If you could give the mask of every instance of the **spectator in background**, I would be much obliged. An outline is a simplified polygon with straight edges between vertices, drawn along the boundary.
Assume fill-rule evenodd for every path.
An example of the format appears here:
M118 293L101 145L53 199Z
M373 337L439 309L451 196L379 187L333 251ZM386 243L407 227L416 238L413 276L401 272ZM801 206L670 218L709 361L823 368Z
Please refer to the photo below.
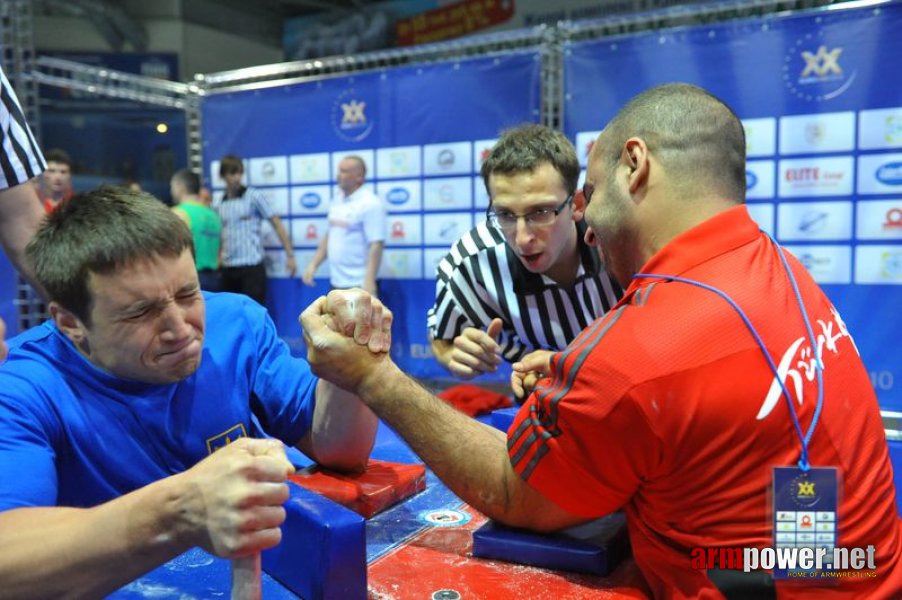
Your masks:
M371 191L363 186L366 174L366 165L359 156L348 156L340 161L337 182L343 196L332 200L328 217L329 226L303 276L303 281L308 285L313 285L316 270L327 257L330 261L330 282L333 288L339 289L360 287L377 297L377 276L381 261L385 233L386 211L380 199Z
M45 212L50 213L61 201L73 196L73 191L71 181L71 159L68 153L60 149L51 149L46 154L47 168L43 175L43 188L42 201Z
M221 257L221 246L222 224L217 212L205 204L198 197L200 189L200 177L188 169L181 169L172 176L170 183L170 190L174 206L172 210L189 226L194 242L194 256L200 282L201 288L208 291L219 291L221 284L219 269Z
M0 66L0 162L4 166L0 171L0 243L13 264L22 274L31 280L31 272L26 265L24 251L39 225L43 216L40 207L39 198L33 181L46 167L44 159L28 126L11 85ZM0 363L5 359L6 347L3 341L6 327L0 318Z
M221 201L215 205L222 222L222 290L246 294L265 306L267 276L264 261L264 256L262 223L267 220L272 224L286 252L286 269L291 277L295 275L297 267L290 239L278 215L274 213L265 198L259 192L242 184L244 169L241 159L234 155L226 155L220 161L220 175L226 183L226 190Z

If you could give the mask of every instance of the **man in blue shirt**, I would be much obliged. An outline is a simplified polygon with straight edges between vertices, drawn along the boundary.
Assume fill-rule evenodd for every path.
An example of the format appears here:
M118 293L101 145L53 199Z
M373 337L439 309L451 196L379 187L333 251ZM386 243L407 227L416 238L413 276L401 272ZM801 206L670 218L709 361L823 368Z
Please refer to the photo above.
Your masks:
M16 551L0 552L0 589L14 596L57 597L74 592L83 597L101 597L195 545L223 557L246 556L279 543L288 490L284 480L292 470L281 443L293 444L319 463L346 470L363 468L372 447L377 420L358 398L312 375L306 361L292 357L263 308L243 295L201 293L194 264L191 234L177 215L151 196L118 188L103 188L68 199L49 217L26 250L38 280L49 294L52 320L9 341L9 358L0 368L0 546ZM355 333L357 341L380 353L388 351L391 314L376 300L360 290L332 292L326 300L339 315L329 325ZM278 440L250 439L252 415Z

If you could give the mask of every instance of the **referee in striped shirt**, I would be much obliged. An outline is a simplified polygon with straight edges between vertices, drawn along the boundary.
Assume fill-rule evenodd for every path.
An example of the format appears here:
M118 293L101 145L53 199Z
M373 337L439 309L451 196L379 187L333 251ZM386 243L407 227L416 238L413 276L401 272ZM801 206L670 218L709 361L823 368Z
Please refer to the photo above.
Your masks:
M29 128L12 87L4 72L0 67L0 243L19 272L28 277L33 287L37 288L26 263L24 249L38 228L44 214L36 188L31 180L41 174L46 168L46 162ZM4 359L6 351L3 341L5 330L5 323L0 318L0 363ZM19 291L26 296L18 298L31 303L30 293L26 288Z
M427 317L433 355L453 374L465 380L496 369L503 359L514 363L533 351L563 350L583 328L610 309L623 293L601 265L597 251L585 244L583 214L587 203L577 189L580 167L573 145L562 133L541 125L528 124L504 132L483 165L482 175L491 201L486 220L464 235L438 265L436 279L436 300Z

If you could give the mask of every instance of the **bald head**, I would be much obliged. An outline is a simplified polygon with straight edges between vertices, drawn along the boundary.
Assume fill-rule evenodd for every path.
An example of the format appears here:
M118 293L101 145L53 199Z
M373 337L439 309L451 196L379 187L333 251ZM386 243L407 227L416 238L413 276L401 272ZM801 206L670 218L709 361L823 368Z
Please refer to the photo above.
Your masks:
M733 111L719 99L699 87L686 84L676 83L654 87L633 98L608 124L599 138L597 156L607 167L616 164L625 143L631 137L643 138L648 147L670 176L670 184L688 193L715 194L724 199L740 203L744 201L746 188L745 161L745 134L741 123Z

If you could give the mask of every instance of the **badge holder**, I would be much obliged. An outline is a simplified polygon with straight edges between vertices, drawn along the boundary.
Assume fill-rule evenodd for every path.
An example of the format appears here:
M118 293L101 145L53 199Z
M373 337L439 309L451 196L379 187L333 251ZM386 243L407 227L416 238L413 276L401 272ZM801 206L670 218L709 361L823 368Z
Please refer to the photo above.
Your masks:
M809 467L806 471L799 467L774 467L773 472L773 530L774 548L778 556L789 548L811 548L815 560L812 568L804 569L797 563L795 568L781 568L778 562L773 569L773 579L804 579L816 572L833 568L833 551L838 537L838 473L836 468L822 468Z

